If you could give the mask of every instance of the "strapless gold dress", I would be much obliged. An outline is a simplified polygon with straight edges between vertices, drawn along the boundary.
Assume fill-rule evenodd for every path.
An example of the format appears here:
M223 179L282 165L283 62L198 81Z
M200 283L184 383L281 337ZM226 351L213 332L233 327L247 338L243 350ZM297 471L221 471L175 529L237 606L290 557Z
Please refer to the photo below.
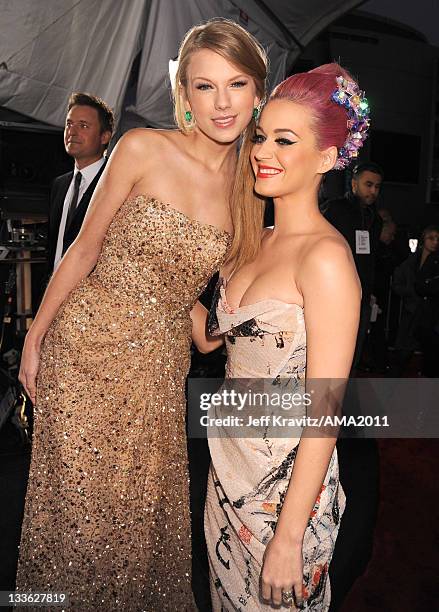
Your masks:
M73 612L195 610L191 590L191 555L184 385L190 362L191 326L190 311L208 281L224 260L230 239L229 233L192 219L156 199L142 195L125 201L112 220L95 270L70 294L48 331L43 344L37 387L33 449L20 548L17 589L25 591L55 591L68 593Z

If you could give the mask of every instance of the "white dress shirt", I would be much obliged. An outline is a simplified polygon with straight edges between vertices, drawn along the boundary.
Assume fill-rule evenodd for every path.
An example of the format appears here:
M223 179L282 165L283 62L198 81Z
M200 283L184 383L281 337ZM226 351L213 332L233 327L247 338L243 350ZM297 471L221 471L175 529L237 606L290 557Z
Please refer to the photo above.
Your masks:
M82 177L79 189L78 204L80 203L82 197L89 186L96 176L105 161L105 157L101 157L99 160L79 170L75 165L74 173L63 203L63 209L58 233L57 244L54 262L54 271L56 270L62 257L62 253L66 223L68 213L69 205L72 199L74 190L74 184L76 175L80 170Z

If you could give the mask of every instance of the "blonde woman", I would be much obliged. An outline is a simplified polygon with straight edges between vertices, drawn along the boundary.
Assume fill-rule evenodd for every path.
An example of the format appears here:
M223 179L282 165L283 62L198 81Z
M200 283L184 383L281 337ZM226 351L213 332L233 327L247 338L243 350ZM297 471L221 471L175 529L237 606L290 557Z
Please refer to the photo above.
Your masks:
M227 253L233 227L229 203L237 162L237 142L252 121L265 90L266 60L262 48L242 27L220 18L190 30L181 45L174 95L177 130L132 129L116 146L95 192L81 232L52 278L25 343L19 377L36 407L33 454L21 541L17 586L19 590L68 592L73 610L192 610L189 507L185 425L184 381L188 370L192 321L205 319L205 309L195 302L213 273L220 267Z

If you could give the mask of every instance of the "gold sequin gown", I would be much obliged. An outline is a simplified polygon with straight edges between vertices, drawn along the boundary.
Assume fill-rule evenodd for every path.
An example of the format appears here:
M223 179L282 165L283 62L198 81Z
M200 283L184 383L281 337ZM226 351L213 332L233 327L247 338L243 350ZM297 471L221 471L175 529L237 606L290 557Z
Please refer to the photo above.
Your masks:
M20 548L17 590L68 592L73 612L196 610L191 591L191 556L184 385L190 362L191 324L189 312L208 281L224 260L230 237L226 232L191 219L168 205L145 195L126 201L113 218L95 270L71 293L47 332L42 350L38 381L33 449Z

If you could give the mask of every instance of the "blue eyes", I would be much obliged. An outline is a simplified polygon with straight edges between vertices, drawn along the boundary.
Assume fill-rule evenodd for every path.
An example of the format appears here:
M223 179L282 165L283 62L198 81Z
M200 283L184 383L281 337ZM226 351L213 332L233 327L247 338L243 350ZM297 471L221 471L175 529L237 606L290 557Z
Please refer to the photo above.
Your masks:
M203 91L210 89L212 89L212 85L207 83L201 83L197 85L196 84L196 89ZM231 82L231 87L234 88L241 88L248 84L247 83L246 81L236 81L232 83Z
M280 138L275 139L275 142L282 146L287 146L295 144L295 142L283 137L278 137ZM262 144L266 141L266 137L260 134L256 134L252 137L251 142L255 144Z
M239 88L243 87L248 84L247 83L246 81L237 81L233 83L232 82L232 87Z

